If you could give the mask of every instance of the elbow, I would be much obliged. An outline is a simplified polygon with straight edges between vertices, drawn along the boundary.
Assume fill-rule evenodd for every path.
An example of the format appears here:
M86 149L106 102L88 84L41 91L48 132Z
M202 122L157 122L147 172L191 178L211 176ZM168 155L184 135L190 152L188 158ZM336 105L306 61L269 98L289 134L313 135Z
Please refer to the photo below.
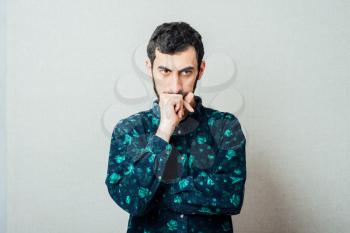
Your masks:
M236 215L240 214L241 210L241 206L240 208L235 208L230 210L228 214L231 215Z
M144 205L143 199L121 192L117 185L113 184L110 184L106 183L108 192L113 201L122 209L131 215L136 216L141 216L147 213L146 208L147 210L145 203Z
M223 214L228 215L236 215L240 214L242 208L242 204L238 205L240 206L236 206L223 209Z
M239 193L241 194L233 194L230 199L230 204L232 205L232 209L231 207L229 213L231 215L236 215L240 214L243 205L244 199L244 193Z
M144 209L140 208L132 208L128 209L123 209L131 215L134 216L142 216L146 214L147 213Z
M111 198L112 198L113 202L123 209L125 208L125 204L124 203L126 200L121 197L119 190L116 186L117 185L106 183L108 193Z
M148 213L149 209L147 207L144 203L141 203L141 200L137 198L136 199L129 203L120 203L118 204L122 209L128 213L133 216L142 216Z

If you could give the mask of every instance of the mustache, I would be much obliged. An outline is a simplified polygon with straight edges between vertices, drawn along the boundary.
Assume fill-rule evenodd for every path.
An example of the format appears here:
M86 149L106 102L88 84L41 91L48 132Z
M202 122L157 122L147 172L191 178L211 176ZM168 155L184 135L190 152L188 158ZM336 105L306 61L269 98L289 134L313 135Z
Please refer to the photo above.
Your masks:
M187 94L182 91L176 93L172 92L168 92L166 91L162 93L169 94L181 94L183 97L187 95Z

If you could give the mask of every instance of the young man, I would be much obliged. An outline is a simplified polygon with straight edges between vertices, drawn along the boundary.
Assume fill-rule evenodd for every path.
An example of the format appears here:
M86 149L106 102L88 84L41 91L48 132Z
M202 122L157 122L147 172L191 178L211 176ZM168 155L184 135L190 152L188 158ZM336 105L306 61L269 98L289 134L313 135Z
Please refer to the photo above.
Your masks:
M201 232L206 233L234 232L230 215L239 214L243 205L246 170L245 148L246 140L238 120L233 114L205 107L200 96L194 95L197 81L202 77L206 64L202 60L204 52L200 34L184 21L160 24L151 36L147 49L148 57L146 64L157 98L150 109L136 113L117 122L112 133L107 174L105 183L114 202L130 214L127 233Z

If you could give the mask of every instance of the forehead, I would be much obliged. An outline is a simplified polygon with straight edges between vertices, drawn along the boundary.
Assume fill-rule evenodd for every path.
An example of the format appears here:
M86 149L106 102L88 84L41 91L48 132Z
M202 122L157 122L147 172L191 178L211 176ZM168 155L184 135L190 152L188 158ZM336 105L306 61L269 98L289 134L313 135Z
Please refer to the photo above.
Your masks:
M169 54L161 53L157 48L155 51L155 57L154 64L157 66L161 65L171 69L180 69L186 66L192 65L192 66L196 67L197 63L196 54L196 52L193 46L189 46L187 49L180 52L177 52L173 54Z

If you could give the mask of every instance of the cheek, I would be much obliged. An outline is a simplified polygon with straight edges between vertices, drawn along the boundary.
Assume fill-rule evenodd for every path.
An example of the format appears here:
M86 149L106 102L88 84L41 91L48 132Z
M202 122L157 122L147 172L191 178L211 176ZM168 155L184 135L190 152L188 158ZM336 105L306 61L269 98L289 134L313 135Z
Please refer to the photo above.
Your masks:
M193 87L195 82L195 78L191 78L193 79L187 79L183 80L183 86L186 88L192 88Z
M165 79L157 78L155 76L155 83L158 89L165 89L163 88L169 85L167 82L169 82Z

